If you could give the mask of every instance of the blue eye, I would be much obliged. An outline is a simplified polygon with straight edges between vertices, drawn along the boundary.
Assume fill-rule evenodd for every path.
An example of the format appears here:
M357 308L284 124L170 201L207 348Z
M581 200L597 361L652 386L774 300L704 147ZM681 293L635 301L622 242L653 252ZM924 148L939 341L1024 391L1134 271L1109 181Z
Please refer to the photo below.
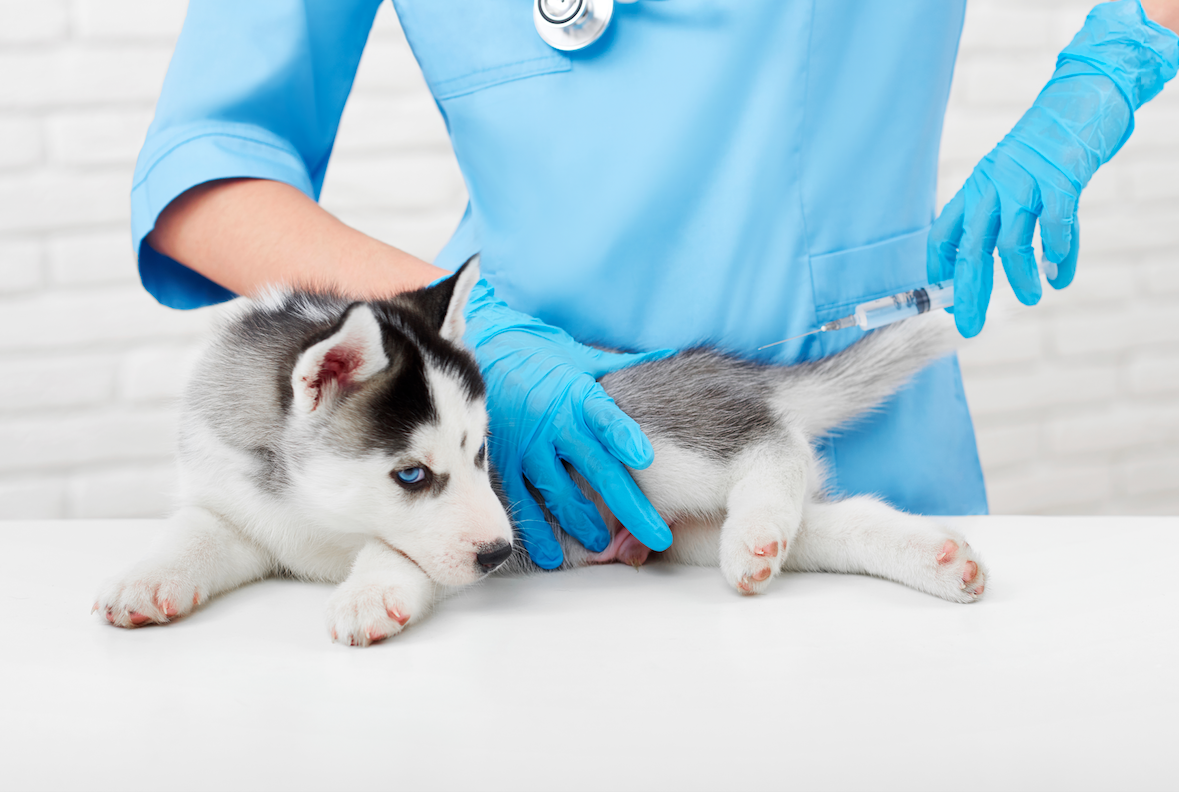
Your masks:
M395 471L396 478L401 484L409 486L420 485L426 482L428 475L426 469L421 467L416 467Z

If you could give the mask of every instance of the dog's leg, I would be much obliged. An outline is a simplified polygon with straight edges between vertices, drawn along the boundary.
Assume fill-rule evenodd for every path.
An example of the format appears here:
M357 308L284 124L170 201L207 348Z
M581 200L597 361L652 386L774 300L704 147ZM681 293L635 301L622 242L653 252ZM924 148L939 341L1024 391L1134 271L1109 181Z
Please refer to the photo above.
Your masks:
M808 445L799 436L788 435L746 450L734 463L734 483L728 494L727 515L721 528L719 552L722 573L728 582L742 594L762 593L780 570L792 547L800 525L812 463Z
M101 590L94 606L112 624L127 628L168 621L191 612L198 604L217 594L265 576L274 568L274 562L268 553L243 537L234 527L203 507L187 506L170 518L155 552L120 578L109 581Z
M427 614L434 598L434 584L417 564L382 541L374 539L369 541L358 553L348 578L338 587L329 600L327 610L328 629L333 640L355 646L366 646L397 634L409 624L418 622Z
M874 498L861 496L833 503L807 503L802 524L793 549L785 564L787 570L856 573L880 576L955 602L973 602L983 594L987 574L982 563L962 536L930 518L901 512Z

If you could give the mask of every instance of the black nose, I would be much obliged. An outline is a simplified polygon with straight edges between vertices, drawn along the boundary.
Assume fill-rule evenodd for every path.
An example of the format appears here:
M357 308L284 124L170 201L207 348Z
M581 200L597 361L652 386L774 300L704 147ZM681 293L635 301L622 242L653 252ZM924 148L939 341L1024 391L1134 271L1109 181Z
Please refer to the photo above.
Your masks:
M484 549L476 555L476 563L485 571L489 572L495 569L504 563L512 555L512 546L506 542L502 541L488 545L484 545Z

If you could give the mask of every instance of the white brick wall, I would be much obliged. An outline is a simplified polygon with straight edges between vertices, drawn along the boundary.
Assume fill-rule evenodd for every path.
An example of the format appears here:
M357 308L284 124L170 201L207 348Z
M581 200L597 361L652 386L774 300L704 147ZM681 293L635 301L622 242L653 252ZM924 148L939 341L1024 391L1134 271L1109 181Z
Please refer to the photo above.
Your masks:
M177 397L201 334L218 309L181 313L158 307L138 286L129 244L127 199L131 173L186 5L180 0L0 0L0 367L8 375L0 405L0 518L146 516L165 513L175 481L171 462ZM962 355L994 512L1059 513L1179 513L1179 322L1179 199L1179 88L1172 86L1139 113L1136 133L1123 152L1095 178L1082 203L1082 257L1076 284L1032 309L1019 307L998 278L996 301L1008 313ZM428 259L436 253L456 224L466 197L441 121L388 5L382 8L345 114L323 197L324 205L358 228ZM1051 72L1056 54L1078 28L1093 0L971 0L943 140L940 198L947 201L977 161L1014 124Z
M1179 89L1172 85L1138 113L1135 134L1123 150L1095 178L1081 201L1081 255L1076 282L1062 293L1047 289L1040 307L1020 307L997 276L998 303L1011 312L1004 327L988 331L962 357L968 398L972 404L992 507L995 512L1080 513L1179 513L1179 200ZM1094 0L973 0L970 5L943 141L940 198L947 201L976 162L1022 114L1052 70L1055 56L1081 24Z

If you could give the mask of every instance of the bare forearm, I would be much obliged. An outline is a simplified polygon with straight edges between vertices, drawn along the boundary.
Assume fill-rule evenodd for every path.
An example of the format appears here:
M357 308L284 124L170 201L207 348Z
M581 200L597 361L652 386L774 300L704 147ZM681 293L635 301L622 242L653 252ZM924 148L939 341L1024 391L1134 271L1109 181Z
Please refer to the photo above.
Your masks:
M214 181L188 190L163 210L147 240L152 247L238 294L252 295L273 284L316 290L330 289L356 299L376 298L423 286L448 273L411 255L376 240L342 223L295 187L279 182L249 179Z
M1147 16L1153 21L1179 34L1179 0L1141 0L1141 4Z

